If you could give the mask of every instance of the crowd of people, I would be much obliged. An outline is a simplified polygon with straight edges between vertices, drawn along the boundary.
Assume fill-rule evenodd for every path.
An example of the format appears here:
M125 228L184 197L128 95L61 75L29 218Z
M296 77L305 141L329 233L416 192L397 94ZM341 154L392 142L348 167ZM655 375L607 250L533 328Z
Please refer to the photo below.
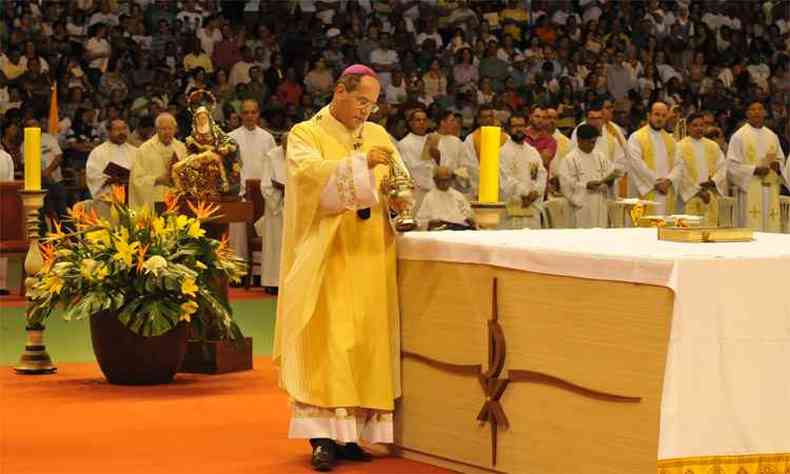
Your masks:
M17 179L23 174L23 127L35 125L45 128L42 151L48 213L62 216L67 206L92 195L86 164L92 151L105 142L124 142L137 148L156 133L155 119L165 111L175 117L175 138L189 136L193 123L186 101L193 90L210 90L217 101L213 119L226 132L243 128L243 103L256 103L261 114L248 117L277 138L295 124L309 118L330 101L339 74L350 64L366 64L376 71L382 90L371 120L385 127L396 145L437 131L432 148L449 157L462 150L475 157L480 125L502 125L511 133L522 133L539 152L547 175L559 175L559 169L551 170L551 158L577 143L575 128L603 113L599 135L625 139L647 122L651 105L660 101L668 107L664 128L671 133L692 113L703 113L704 135L716 141L726 155L728 140L746 120L747 106L756 101L763 105L765 126L776 132L785 156L790 142L790 67L790 3L786 0L731 2L716 0L658 0L636 1L588 0L425 0L301 0L297 1L139 0L4 1L2 5L0 72L0 117L2 150L10 156ZM418 179L419 200L434 187L433 172L410 167ZM58 99L58 130L47 130L53 88ZM248 162L242 150L242 179L255 176L260 166ZM437 179L446 183L454 166L442 157ZM523 201L524 206L537 201L537 195L559 189L558 179L548 180L546 189ZM471 196L474 179L455 179L456 189ZM519 172L502 157L507 173ZM120 119L128 129L112 130ZM276 144L265 136L267 151Z

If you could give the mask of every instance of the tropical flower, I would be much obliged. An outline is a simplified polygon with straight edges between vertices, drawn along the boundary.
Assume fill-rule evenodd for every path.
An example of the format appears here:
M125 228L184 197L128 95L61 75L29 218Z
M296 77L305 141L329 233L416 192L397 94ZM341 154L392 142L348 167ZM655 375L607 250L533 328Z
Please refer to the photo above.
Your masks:
M166 208L166 213L172 213L177 209L178 205L178 196L172 192L168 191L164 196L164 200Z
M188 229L187 235L193 238L199 238L205 236L205 230L200 227L200 221L196 219L197 220L193 220Z
M196 206L191 203L193 202L188 202L188 205L198 220L206 220L212 216L219 208L219 206L210 204L204 201L199 201Z
M222 242L207 237L201 223L216 213L216 206L200 202L191 206L196 218L178 214L178 201L172 196L168 198L169 211L160 215L147 208L133 210L124 204L120 190L114 190L109 200L112 218L107 221L81 206L69 211L70 230L56 222L50 235L39 244L43 263L41 270L32 277L26 323L31 327L41 326L56 308L61 308L63 317L69 320L83 319L101 310L114 315L125 327L142 336L156 336L168 331L181 321L200 322L204 328L218 323L224 329L221 338L235 338L240 333L234 326L229 309L222 302L217 289L208 283L220 277L237 282L246 272L245 261L232 253L226 236Z
M159 271L167 267L167 260L163 257L159 255L155 255L148 258L142 266L142 267L146 272L155 274L155 275L159 273Z
M181 289L182 294L190 296L196 296L196 292L198 289L194 279L190 278L187 278L182 282Z
M127 267L131 266L132 262L132 255L137 249L140 245L140 243L136 241L130 244L124 240L118 238L115 242L115 248L117 252L113 255L113 259L124 263Z
M181 313L179 320L184 321L191 322L191 315L195 313L198 310L199 306L195 301L190 300L180 305Z
M112 201L118 204L123 204L125 201L125 190L124 186L120 185L113 185L112 188L112 194L111 192Z
M94 272L97 266L98 262L91 258L87 258L82 260L80 268L80 273L83 278L90 280L95 277Z

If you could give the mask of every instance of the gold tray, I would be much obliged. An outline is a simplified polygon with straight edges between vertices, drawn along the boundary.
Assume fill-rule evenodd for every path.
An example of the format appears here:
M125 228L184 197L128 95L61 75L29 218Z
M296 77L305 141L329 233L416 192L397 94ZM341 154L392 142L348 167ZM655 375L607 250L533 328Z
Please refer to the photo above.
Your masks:
M753 230L746 228L737 228L691 227L687 228L679 227L658 227L657 232L659 240L694 243L695 242L745 242L753 240Z

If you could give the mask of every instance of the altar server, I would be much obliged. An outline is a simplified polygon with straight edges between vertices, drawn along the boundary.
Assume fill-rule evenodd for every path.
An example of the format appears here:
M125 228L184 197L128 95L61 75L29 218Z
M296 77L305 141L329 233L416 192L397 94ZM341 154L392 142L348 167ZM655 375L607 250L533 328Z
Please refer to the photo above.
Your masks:
M693 113L687 117L686 122L689 134L678 143L678 155L685 163L685 173L680 185L680 197L684 205L683 213L704 216L704 221L707 226L718 226L718 196L727 195L727 167L725 158L718 144L703 136L705 125L702 113Z
M244 195L246 191L246 179L263 179L263 169L267 154L276 147L275 139L270 133L258 126L260 111L258 102L248 98L241 103L241 113L242 125L228 134L239 146L241 165L241 183L240 196ZM248 256L247 223L243 222L234 222L229 225L229 234L230 244L237 256Z
M283 226L283 199L286 181L286 169L285 156L287 149L287 132L281 138L281 146L276 147L267 154L264 161L263 172L261 183L261 190L265 203L265 212L258 227L262 242L261 283L267 293L276 293L278 284L280 263L282 232Z
M543 160L537 150L525 141L527 128L526 117L514 113L509 119L509 129L510 137L500 150L501 181L501 196L507 207L507 216L502 227L512 229L520 229L524 228L539 229L541 225L542 206L547 180L547 172L543 164Z
M560 182L563 195L569 200L577 228L606 228L608 223L608 201L609 187L617 176L614 164L603 155L595 146L600 134L599 130L590 124L583 124L576 129L577 146L565 158L562 164L563 170L560 174Z
M434 177L435 187L426 194L417 214L417 219L421 229L432 230L475 228L474 218L471 206L465 196L451 187L454 178L451 169L438 165L434 170Z
M677 157L676 151L677 145L673 137L664 130L668 109L665 103L658 101L652 105L648 118L648 124L636 131L629 137L627 158L628 172L628 186L629 196L657 202L655 206L648 206L648 214L669 215L675 212L676 191L680 184L685 167L685 162Z
M108 140L92 150L88 157L86 164L86 180L92 199L99 199L110 193L112 184L128 184L119 179L108 176L104 171L110 163L114 163L130 171L133 158L138 149L127 142L129 132L127 124L122 120L118 119L111 122L108 132Z
M780 232L781 225L779 195L781 183L787 183L788 174L784 167L785 157L776 134L763 125L766 113L762 103L754 100L747 109L747 123L732 135L729 144L727 154L730 181L736 186L737 214L738 225L765 232Z

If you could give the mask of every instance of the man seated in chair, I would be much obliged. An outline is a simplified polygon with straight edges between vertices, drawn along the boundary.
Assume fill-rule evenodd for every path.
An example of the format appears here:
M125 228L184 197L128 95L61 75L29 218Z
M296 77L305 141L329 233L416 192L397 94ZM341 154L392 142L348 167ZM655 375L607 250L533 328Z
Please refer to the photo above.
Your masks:
M467 198L458 191L450 187L454 179L453 173L448 167L438 166L434 170L434 182L436 186L425 195L416 217L421 229L432 230L460 230L473 229L477 227L473 217L473 212Z

